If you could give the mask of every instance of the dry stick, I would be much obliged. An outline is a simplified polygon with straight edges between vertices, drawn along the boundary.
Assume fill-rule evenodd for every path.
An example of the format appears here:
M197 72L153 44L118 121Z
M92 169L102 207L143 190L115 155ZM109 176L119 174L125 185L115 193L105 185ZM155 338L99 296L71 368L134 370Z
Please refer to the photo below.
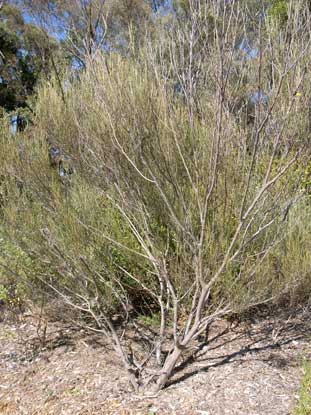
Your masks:
M130 363L124 351L119 338L115 329L110 319L109 318L104 316L106 323L109 328L114 341L115 350L121 358L124 366L126 369L131 383L135 391L137 392L139 388L139 385L135 375L137 369L133 369L133 365L131 364Z
M172 297L173 301L173 327L174 343L177 344L178 342L178 299L175 290L171 281L168 274L166 264L164 259L162 262L162 267L163 277L166 282L168 288Z
M97 229L92 226L88 225L83 222L76 216L74 216L75 220L82 226L86 229L91 231L97 234L120 248L132 253L140 257L147 259L149 259L149 256L130 248L127 246L119 242L105 234L101 232Z
M161 319L160 334L160 338L158 346L156 350L156 355L158 363L161 364L161 347L164 340L164 335L166 323L166 311L163 304L163 296L164 288L163 282L165 281L174 299L175 309L176 311L176 305L177 299L171 284L168 278L162 278L161 272L157 272L158 268L157 261L152 254L150 250L145 243L137 228L121 206L117 203L116 206L128 222L135 236L142 247L147 254L148 258L154 266L157 273L160 286L160 296L156 296L153 292L146 287L128 272L123 269L129 277L130 276L141 285L141 286L158 299L161 311Z
M160 274L159 278L160 284L160 294L158 297L158 301L160 305L161 319L159 333L159 340L158 345L156 348L156 359L159 366L161 365L162 361L162 345L164 341L165 332L166 326L166 314L167 309L165 307L163 302L164 298L164 292L165 288L163 279Z
M199 245L199 255L200 257L204 240L205 232L205 227L208 209L208 204L212 195L216 182L217 174L218 162L220 154L220 145L222 129L224 96L228 76L224 75L223 49L222 40L223 40L220 36L219 32L216 28L216 35L218 52L220 57L220 70L220 82L217 97L217 120L215 128L216 141L215 150L214 160L211 177L211 183L207 189L206 188L206 193L203 208L203 214L201 218L201 229ZM212 154L213 150L212 148L211 155L211 164L213 159ZM217 23L215 19L215 24L217 28ZM228 73L229 73L230 68L229 66ZM232 60L233 53L231 57ZM224 26L223 29L224 32Z
M131 364L130 364L121 344L119 337L110 319L104 313L102 316L113 340L113 344L116 352L120 356L124 366L126 368L130 382L137 392L139 386L137 380L135 376L135 370ZM80 297L87 303L88 307L86 308L78 305L72 302L69 297L64 294L60 291L53 285L47 282L46 280L39 277L40 280L54 291L68 304L72 307L77 309L80 311L88 313L93 317L100 328L100 332L103 332L108 339L110 338L108 331L104 329L104 328L95 315L88 301L84 296L78 295Z
M157 272L159 282L160 286L160 296L158 297L158 301L160 305L161 313L160 338L158 347L156 351L156 355L158 363L161 364L161 347L164 340L164 335L166 323L166 316L168 308L168 303L166 308L164 307L163 300L163 293L166 286L173 299L174 311L174 338L177 343L177 332L178 310L178 300L175 291L171 282L168 275L165 262L163 259L162 263L161 270ZM136 237L138 241L149 257L150 261L154 265L156 272L158 269L158 262L151 253L144 241L138 230L128 216L124 210L121 206L117 204L117 207L129 223L133 232Z
M130 278L141 286L143 290L150 294L154 299L158 299L158 297L156 293L150 289L142 282L131 273L121 266L116 264L119 269L123 272Z
M215 154L213 158L212 153L213 155L213 147L211 153L211 166L214 158L214 165L212 169L211 180L211 184L206 188L206 192L201 219L201 227L200 238L198 244L197 273L196 271L198 286L202 281L202 252L205 235L206 222L208 210L208 205L214 189L216 183L218 163L220 152L220 146L222 127L223 112L224 94L224 90L225 86L223 74L223 52L218 30L216 30L216 35L217 41L218 51L220 55L220 74L221 84L219 85L218 96L217 115L218 113L215 129L216 140L215 149ZM187 326L188 328L190 325L189 320L193 321L192 320L194 314L190 313ZM205 299L206 298L202 298L201 302L204 303ZM206 296L208 291L205 292L204 297ZM186 330L189 335L189 330L186 329ZM200 304L200 298L199 300L199 306Z
M148 247L138 229L125 211L119 204L115 202L115 206L120 212L127 221L134 235L141 246L145 252L147 257L154 266L156 270L157 268L157 262L151 251ZM108 198L113 202L114 202L109 196Z
M117 291L117 290L113 288L112 284L103 278L101 274L95 270L92 270L90 265L88 264L86 259L81 256L80 255L80 259L83 264L92 276L92 280L97 292L96 301L98 308L101 309L101 306L98 299L99 293L102 291L96 279L96 277L101 281L107 286L110 288L114 295L121 305L128 319L128 302L125 303L121 296ZM124 298L127 298L127 294L125 289L121 283L117 278L110 274L109 273L109 277L114 281L115 281L121 290L123 294Z
M157 389L160 389L166 382L182 351L193 337L199 328L201 319L201 313L208 293L208 289L203 289L199 299L195 314L195 320L193 326L190 330L187 330L189 323L189 318L186 328L186 334L182 342L175 343L174 351L167 358L163 368L163 371L157 382ZM203 245L205 225L208 205L209 200L212 194L216 181L216 175L218 164L222 116L223 112L223 96L224 92L222 88L218 95L218 102L220 106L218 113L219 115L217 125L216 152L214 160L214 166L211 184L206 193L203 213L203 217L201 219L201 234L199 246L199 255L202 255L201 251ZM223 67L221 46L219 45L221 65L221 78L223 81ZM202 272L199 268L199 277ZM216 35L218 36L218 31L216 31ZM175 336L175 329L174 334Z
M154 183L154 180L151 179L145 176L137 166L135 162L129 157L127 153L122 146L119 141L117 137L115 129L111 116L110 112L107 110L106 114L108 116L113 135L114 140L118 148L126 159L132 166L135 170L142 178L148 182Z

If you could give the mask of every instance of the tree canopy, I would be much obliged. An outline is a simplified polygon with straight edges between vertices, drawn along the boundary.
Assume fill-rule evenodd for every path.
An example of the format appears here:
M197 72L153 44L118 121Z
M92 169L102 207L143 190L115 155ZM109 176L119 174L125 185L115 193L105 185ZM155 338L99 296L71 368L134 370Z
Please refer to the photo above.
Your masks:
M25 17L19 8L9 3L3 3L0 13L0 57L1 61L0 72L0 106L7 111L13 111L17 109L26 107L28 97L32 95L40 78L49 76L52 66L51 60L55 59L55 55L59 47L57 41L49 36L36 25L30 22L26 22Z

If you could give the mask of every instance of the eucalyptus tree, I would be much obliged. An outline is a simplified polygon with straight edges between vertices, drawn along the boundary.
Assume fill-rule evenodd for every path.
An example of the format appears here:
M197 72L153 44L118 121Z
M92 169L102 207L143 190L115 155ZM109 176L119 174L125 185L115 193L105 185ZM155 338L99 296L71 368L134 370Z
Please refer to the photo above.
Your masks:
M8 2L3 2L0 15L0 104L4 111L13 112L17 110L21 111L24 108L31 110L28 99L33 95L40 79L48 79L55 63L59 49L58 43L40 30L36 25L26 21L20 9ZM23 118L17 114L17 120L21 122Z
M73 60L74 65L84 67L86 59L95 57L99 50L107 51L112 50L127 53L133 42L137 45L143 41L146 25L152 25L152 14L159 10L164 1L128 0L66 0L62 1L54 0L45 1L39 0L32 1L28 0L16 0L17 4L31 15L36 23L46 31L54 34L59 40L67 56Z

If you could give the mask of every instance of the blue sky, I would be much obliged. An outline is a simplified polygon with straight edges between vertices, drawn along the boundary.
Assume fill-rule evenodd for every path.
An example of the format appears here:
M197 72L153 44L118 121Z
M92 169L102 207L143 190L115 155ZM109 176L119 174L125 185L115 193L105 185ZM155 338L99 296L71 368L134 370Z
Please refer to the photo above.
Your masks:
M48 30L49 35L52 36L58 40L60 41L65 39L65 35L64 31L60 30L55 31L54 28L52 30L53 24L50 30ZM35 18L25 11L23 12L23 16L25 23L29 24L33 24L37 25L38 23ZM57 25L57 19L55 19L55 28Z

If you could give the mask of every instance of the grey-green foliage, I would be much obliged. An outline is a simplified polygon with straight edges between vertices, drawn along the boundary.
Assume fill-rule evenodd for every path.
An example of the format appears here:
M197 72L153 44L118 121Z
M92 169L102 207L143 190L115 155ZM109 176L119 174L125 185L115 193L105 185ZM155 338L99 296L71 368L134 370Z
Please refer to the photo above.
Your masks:
M127 272L152 289L156 289L157 285L152 276L152 266L145 257L131 223L150 241L152 250L166 252L176 290L182 294L192 283L195 274L191 262L195 252L190 240L199 236L199 219L196 209L196 194L190 185L182 162L175 149L176 137L184 154L191 154L194 134L195 150L202 187L197 190L203 194L204 176L209 175L207 171L211 131L207 122L197 119L191 132L183 104L171 96L167 97L167 103L145 69L113 55L109 64L112 75L105 81L107 74L100 60L68 91L66 106L53 85L42 87L38 100L36 126L32 138L26 141L22 135L13 140L4 134L2 145L5 154L4 173L11 182L8 200L1 210L5 218L6 235L31 264L32 270L20 260L23 275L27 274L32 283L47 284L49 294L57 291L76 300L84 297L83 303L96 300L96 307L113 308L117 304L115 295L124 301L135 300L135 288L139 291L136 283ZM209 272L205 278L210 278L219 265L238 224L240 194L236 189L244 183L245 156L239 151L240 132L233 117L228 114L226 129L232 140L230 152L219 166L217 193L212 199L208 213L204 255ZM275 283L264 267L256 271L256 262L251 258L274 232L273 228L255 241L227 269L214 289L214 300L228 298L241 307L257 294L259 299L275 294ZM53 139L73 157L76 173L67 181L62 181L55 170L48 165L48 143ZM269 153L264 148L252 177L250 193L255 192L264 175ZM154 185L133 171L132 161L147 176L154 173L174 212L173 217ZM286 176L275 189L271 190L269 197L275 198L290 176ZM255 281L239 278L253 268L258 277ZM12 173L24 183L21 195L12 179ZM206 121L214 117L211 104L206 107ZM174 214L183 225L184 231L177 227ZM118 209L125 208L129 221ZM124 158L121 151L126 151L128 159ZM283 290L287 280L278 289ZM297 184L293 175L293 188ZM292 191L289 181L287 191ZM197 168L190 164L189 169ZM258 226L256 220L252 226Z

